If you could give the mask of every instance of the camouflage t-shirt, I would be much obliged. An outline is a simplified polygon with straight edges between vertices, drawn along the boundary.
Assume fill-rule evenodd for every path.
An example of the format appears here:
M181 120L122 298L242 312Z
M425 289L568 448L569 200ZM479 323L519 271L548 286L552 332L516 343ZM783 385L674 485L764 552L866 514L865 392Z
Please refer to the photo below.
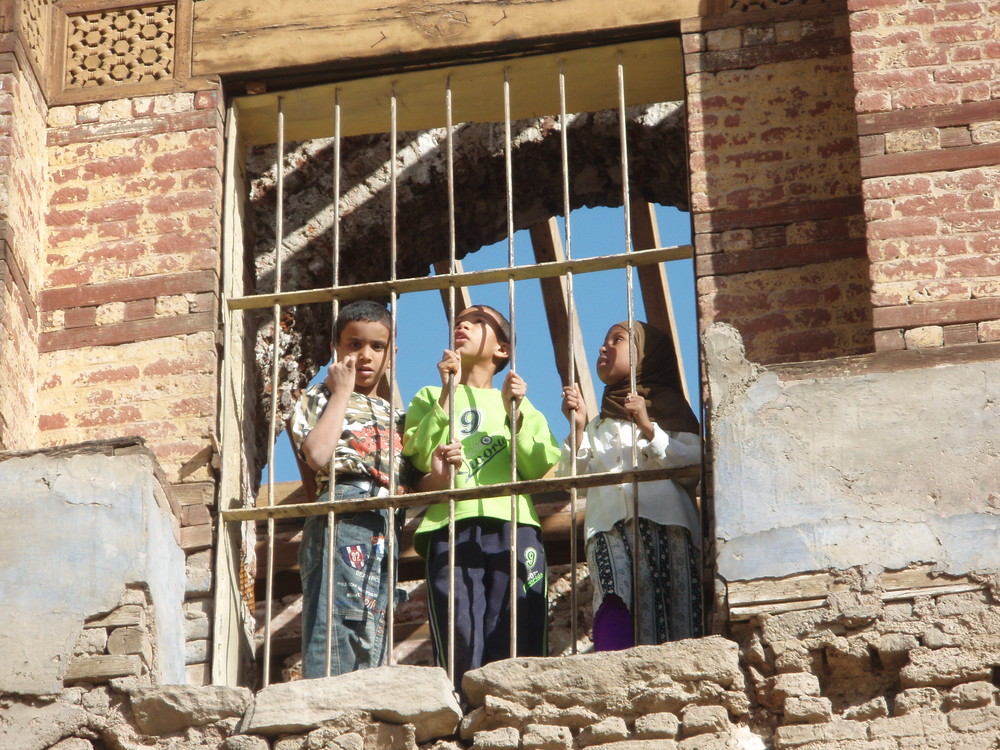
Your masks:
M389 474L390 404L380 397L369 397L352 392L347 403L343 429L336 448L334 467L337 476L350 474L370 476L375 483L385 489L379 494L386 494L389 487ZM317 383L306 390L297 402L291 419L290 428L296 451L303 460L302 445L308 435L315 426L328 403L330 392L323 383ZM395 415L394 448L397 494L408 492L413 474L412 465L401 454L404 411L397 408ZM329 484L329 463L316 471L317 493L326 492Z

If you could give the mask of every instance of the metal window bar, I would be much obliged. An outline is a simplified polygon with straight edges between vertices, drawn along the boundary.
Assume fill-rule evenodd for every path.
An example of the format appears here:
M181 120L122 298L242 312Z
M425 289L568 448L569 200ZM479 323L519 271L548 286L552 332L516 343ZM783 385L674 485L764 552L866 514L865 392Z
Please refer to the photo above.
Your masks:
M340 90L336 89L334 93L334 144L332 186L332 199L334 207L332 275L332 285L336 288L339 284L340 241L341 153L342 139ZM327 577L325 608L326 613L325 635L324 673L327 677L331 676L332 662L334 579L334 568L336 557L336 513L332 508L327 515ZM331 302L331 365L336 357L336 321L339 314L339 300L334 298ZM336 448L330 456L328 491L330 499L335 497L336 477Z
M395 495L397 490L395 445L396 439L396 392L397 388L395 347L397 324L397 294L394 286L390 292L389 378L389 434L388 439L389 467L389 495ZM395 281L397 273L398 227L398 197L397 186L398 178L397 159L397 94L393 86L390 103L390 281ZM387 664L394 665L395 584L395 553L396 547L395 524L395 509L391 504L386 513L386 543L388 587L388 597L386 607L386 642Z
M503 84L505 176L508 259L508 269L512 270L515 266L514 247L513 190L513 170L510 89L510 68L505 66ZM518 590L517 567L518 556L517 541L518 511L518 495L511 492L510 550L510 653L512 658L517 656L517 638ZM511 376L516 373L516 331L515 286L513 274L509 274L507 281L510 318L509 364ZM517 444L518 408L517 399L512 398L509 407L511 437L510 441L511 455L511 481L517 481Z
M271 397L268 439L268 506L274 506L274 466L275 444L274 438L277 419L281 302L275 301L273 305L273 331ZM275 294L281 294L282 246L283 242L284 156L284 126L283 97L278 97L277 126L278 134L276 154L276 198L277 210L275 234ZM267 574L265 586L265 636L263 682L264 688L270 684L271 629L274 569L275 533L274 518L268 517L267 522Z
M620 135L623 210L625 227L625 256L629 260L633 251L632 244L627 132L624 69L620 50L617 57L618 100ZM640 620L638 616L640 587L639 562L640 557L639 510L639 483L633 479L632 486L632 561L632 605L633 637L635 646L640 643ZM630 393L636 393L636 353L634 349L635 331L633 273L633 265L629 262L625 267L626 275L629 366ZM630 423L631 437L631 465L633 469L638 468L637 453L638 428L634 421Z
M449 229L449 273L430 278L397 279L397 98L393 88L390 108L391 272L389 281L339 287L341 146L342 140L340 90L335 88L334 117L334 169L333 276L331 288L284 293L281 284L284 207L284 124L283 97L277 97L277 145L276 168L277 196L274 293L226 299L229 311L272 307L274 327L270 429L273 436L276 424L279 369L280 314L282 306L327 300L331 303L335 320L341 301L388 293L390 297L391 342L395 341L399 293L437 288L448 289L449 346L454 347L455 289L506 280L511 320L511 372L516 373L516 331L515 280L566 275L569 316L574 315L573 274L618 268L626 270L630 336L634 328L633 267L692 256L690 247L636 251L632 248L623 54L617 53L618 99L626 254L602 256L576 261L572 257L565 71L560 63L559 78L562 171L566 261L519 268L514 265L514 240L510 67L503 69L505 180L507 207L508 257L507 268L468 273L456 272L453 120L451 80L449 75L445 91ZM454 511L456 500L481 494L482 488L456 489L454 467L449 468L449 491L398 496L395 478L395 420L390 420L390 496L345 502L333 499L334 467L331 457L330 500L305 506L275 506L274 493L274 441L268 448L268 502L266 508L227 510L222 513L224 521L267 519L268 549L265 613L264 686L270 683L271 639L275 519L327 513L331 548L334 544L335 513L345 508L383 507L388 512L387 537L391 582L395 577L395 528L392 509L449 501L449 676L454 678ZM511 402L511 483L490 488L511 491L511 655L517 654L517 495L556 489L569 489L571 500L571 592L573 652L577 641L576 600L577 592L576 569L577 489L631 481L633 486L633 537L638 540L638 488L639 482L698 475L696 468L638 472L634 422L631 472L578 477L574 450L568 479L523 481L517 480L517 403ZM396 372L395 351L389 352L390 414L395 412ZM332 591L328 591L326 674L330 673ZM394 596L390 596L388 607L389 662L393 663ZM449 442L454 442L454 376L449 379ZM633 610L638 602L638 543L633 544ZM569 384L575 382L573 329L570 325ZM630 345L629 362L631 391L636 391L636 356ZM634 618L636 643L639 635L638 618ZM334 554L327 554L332 568Z
M455 677L455 613L456 567L456 502L453 495L448 497L448 574L447 645L446 665L449 682L453 684ZM450 75L446 81L445 101L446 127L446 155L448 211L449 275L455 275L456 259L456 221L454 163L454 130L451 79ZM455 416L454 411L455 389L455 375L450 371L448 381L448 444L455 442ZM455 284L452 280L448 286L448 340L450 349L455 349L455 320L456 316L455 293ZM455 490L456 476L455 467L449 463L449 490Z

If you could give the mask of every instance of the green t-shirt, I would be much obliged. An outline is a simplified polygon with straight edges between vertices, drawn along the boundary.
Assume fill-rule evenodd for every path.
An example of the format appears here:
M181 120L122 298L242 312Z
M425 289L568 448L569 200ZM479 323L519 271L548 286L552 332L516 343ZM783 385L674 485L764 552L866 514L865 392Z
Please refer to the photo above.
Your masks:
M488 485L511 480L511 433L506 410L500 391L494 388L482 389L456 384L454 403L455 435L463 444L464 461L456 476L456 488ZM438 403L441 387L429 386L420 390L410 403L406 414L403 452L420 472L430 472L432 452L439 446L448 442L448 414ZM518 479L536 479L545 475L559 461L560 449L543 416L526 398L520 402L521 427L517 435L517 461ZM510 495L456 502L455 519L482 517L511 520ZM415 535L415 548L424 555L428 533L448 525L448 503L439 503L429 507ZM518 523L540 526L537 514L528 496L518 497Z

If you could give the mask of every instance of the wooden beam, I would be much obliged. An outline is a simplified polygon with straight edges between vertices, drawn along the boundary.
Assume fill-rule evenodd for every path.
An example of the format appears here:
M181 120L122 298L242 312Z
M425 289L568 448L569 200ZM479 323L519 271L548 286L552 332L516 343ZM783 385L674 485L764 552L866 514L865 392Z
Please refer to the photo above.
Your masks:
M455 314L456 316L463 310L471 306L471 297L467 287L455 287ZM434 271L437 275L450 274L449 261L441 261L433 264ZM444 307L446 317L447 319L450 302L449 297L449 290L443 287L440 291ZM456 260L454 271L457 275L464 272L462 264L460 260Z
M322 0L263 0L249 4L243 0L203 0L195 3L193 31L193 76L241 74L325 65L346 68L371 67L376 60L408 58L444 58L461 53L469 57L499 52L508 54L570 43L572 39L621 38L624 31L642 27L659 27L704 14L708 0L531 0L505 4L444 0L433 4L376 0L345 0L333 3Z
M677 372L685 397L690 403L690 397L683 364L683 357L677 332L675 316L663 263L638 266L638 273L647 322L666 332L671 336L675 349ZM659 236L654 204L640 201L630 203L630 208L633 243L636 251L659 247Z
M454 122L503 122L505 74L510 82L512 119L548 116L559 112L559 73L562 68L567 80L567 112L594 111L617 107L617 59L620 51L625 72L625 103L632 105L684 99L680 40L667 38L569 52L398 73L236 98L235 102L241 113L241 133L250 145L276 142L278 97L281 97L287 141L333 136L335 93L341 100L341 131L344 136L388 132L390 125L390 102L394 92L397 103L397 125L399 132L445 127L445 90L451 86ZM323 43L328 55L340 49L324 34ZM268 57L257 50L248 50L258 60ZM491 3L468 6L497 8Z
M586 406L588 418L595 416L598 412L596 396L576 309L570 321L568 285L564 276L540 279L543 300L554 350L556 363L562 384L569 381L569 344L571 330L573 343L573 358L576 376ZM561 262L566 259L561 243L557 219L553 218L534 224L529 229L535 259L538 263Z

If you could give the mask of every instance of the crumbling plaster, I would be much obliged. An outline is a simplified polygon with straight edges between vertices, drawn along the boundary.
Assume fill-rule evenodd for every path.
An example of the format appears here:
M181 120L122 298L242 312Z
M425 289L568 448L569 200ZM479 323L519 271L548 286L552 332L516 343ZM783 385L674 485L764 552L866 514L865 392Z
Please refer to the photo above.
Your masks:
M738 331L729 326L715 323L702 336L709 381L718 575L727 581L749 580L870 564L897 570L918 562L933 563L943 572L954 574L1000 569L1000 361L969 361L883 372L828 369L823 375L796 376L794 366L767 368L746 361Z
M148 454L119 455L81 454L55 457L41 453L0 461L0 485L6 489L0 523L0 590L5 605L0 609L0 693L49 694L62 690L62 677L86 618L113 610L129 584L147 587L155 616L155 645L159 667L158 682L184 683L184 555L176 539L169 507L165 509Z

